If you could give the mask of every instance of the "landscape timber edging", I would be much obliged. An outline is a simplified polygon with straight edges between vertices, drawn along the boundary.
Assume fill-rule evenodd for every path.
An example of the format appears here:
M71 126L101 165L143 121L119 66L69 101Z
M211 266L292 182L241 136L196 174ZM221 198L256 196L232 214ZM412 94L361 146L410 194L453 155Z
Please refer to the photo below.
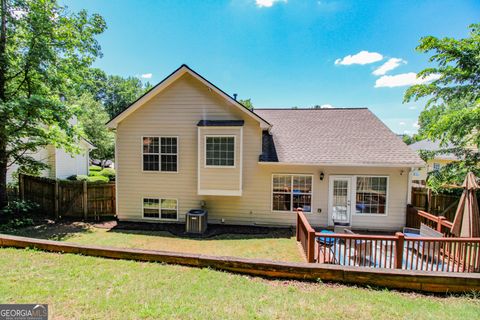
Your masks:
M212 256L196 254L137 249L118 248L86 245L0 234L0 247L31 248L52 252L80 254L87 256L101 257L105 258L167 263L193 267L208 268L256 276L297 280L338 282L366 286L374 286L398 289L437 293L461 293L475 291L480 291L480 273L456 273L421 271L412 271L393 269L384 269L308 263L279 262L267 260Z

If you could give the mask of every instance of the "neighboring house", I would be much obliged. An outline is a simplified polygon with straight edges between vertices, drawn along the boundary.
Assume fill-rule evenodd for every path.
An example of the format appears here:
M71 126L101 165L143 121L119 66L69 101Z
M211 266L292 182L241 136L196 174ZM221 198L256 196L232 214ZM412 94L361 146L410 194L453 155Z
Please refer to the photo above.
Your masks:
M416 185L426 185L426 180L429 172L438 170L442 167L449 163L460 160L453 153L435 154L434 158L427 160L427 163L422 167L415 170L412 175L412 182ZM408 146L413 150L418 153L421 151L438 151L442 149L447 149L455 147L451 144L449 144L444 147L440 147L440 141L423 140L412 144Z
M72 175L88 175L89 167L89 152L95 148L91 143L84 139L80 139L79 146L81 150L80 154L71 155L62 149L51 146L52 145L40 149L35 153L30 155L35 159L48 165L49 168L41 172L41 176L51 178L65 179ZM7 182L12 182L13 180L12 174L17 171L18 167L15 164L9 168L7 174Z
M281 226L296 225L296 208L302 208L312 225L332 226L334 221L350 223L353 228L399 230L405 223L406 208L410 195L409 172L414 168L423 166L424 162L374 115L367 109L259 109L252 112L184 64L170 75L109 122L108 126L116 131L117 217L124 221L173 222L184 221L186 211L205 205L210 223Z

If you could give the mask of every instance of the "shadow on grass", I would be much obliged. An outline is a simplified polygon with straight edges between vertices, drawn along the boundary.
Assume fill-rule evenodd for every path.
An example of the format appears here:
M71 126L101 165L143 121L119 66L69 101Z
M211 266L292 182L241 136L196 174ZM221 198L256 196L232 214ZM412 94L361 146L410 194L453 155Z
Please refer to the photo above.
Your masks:
M288 239L295 235L294 228L290 227L283 228L273 227L246 226L236 225L225 225L209 224L207 230L204 234L190 234L185 232L185 224L175 223L154 224L150 223L118 222L116 226L112 227L108 232L148 235L155 236L201 240L231 240L254 239L283 238Z
M42 224L7 232L6 233L14 235L34 238L50 240L63 241L74 236L75 234L84 233L88 233L92 232L89 227L89 225L81 222L67 222L69 223L61 222L56 223L52 222L47 222Z

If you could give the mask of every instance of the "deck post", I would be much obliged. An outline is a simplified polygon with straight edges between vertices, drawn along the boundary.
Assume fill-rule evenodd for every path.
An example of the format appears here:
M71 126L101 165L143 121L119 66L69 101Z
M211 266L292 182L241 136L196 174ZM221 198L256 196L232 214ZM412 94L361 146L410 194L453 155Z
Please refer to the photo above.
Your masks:
M308 232L307 239L307 260L310 264L311 263L315 262L314 254L315 244L315 231L306 231Z
M395 254L395 268L398 269L402 269L403 260L404 240L404 235L402 232L398 232L394 235L397 237L396 243Z
M299 241L300 241L300 236L299 231L300 225L299 227L300 221L299 211L297 208L296 217L296 240Z
M443 221L446 220L446 217L442 216L440 216L438 217L437 226L437 230L438 232L442 232L442 229Z

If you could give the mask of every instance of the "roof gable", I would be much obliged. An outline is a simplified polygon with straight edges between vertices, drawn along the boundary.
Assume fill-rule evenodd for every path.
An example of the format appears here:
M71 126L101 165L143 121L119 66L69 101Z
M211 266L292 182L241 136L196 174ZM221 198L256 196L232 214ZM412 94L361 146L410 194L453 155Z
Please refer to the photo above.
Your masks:
M228 102L233 107L237 108L260 123L261 128L266 129L271 126L268 122L258 115L244 106L236 100L217 87L185 64L183 64L177 69L130 105L114 117L106 124L108 128L115 128L123 120L158 94L168 87L182 76L187 73L192 76Z

